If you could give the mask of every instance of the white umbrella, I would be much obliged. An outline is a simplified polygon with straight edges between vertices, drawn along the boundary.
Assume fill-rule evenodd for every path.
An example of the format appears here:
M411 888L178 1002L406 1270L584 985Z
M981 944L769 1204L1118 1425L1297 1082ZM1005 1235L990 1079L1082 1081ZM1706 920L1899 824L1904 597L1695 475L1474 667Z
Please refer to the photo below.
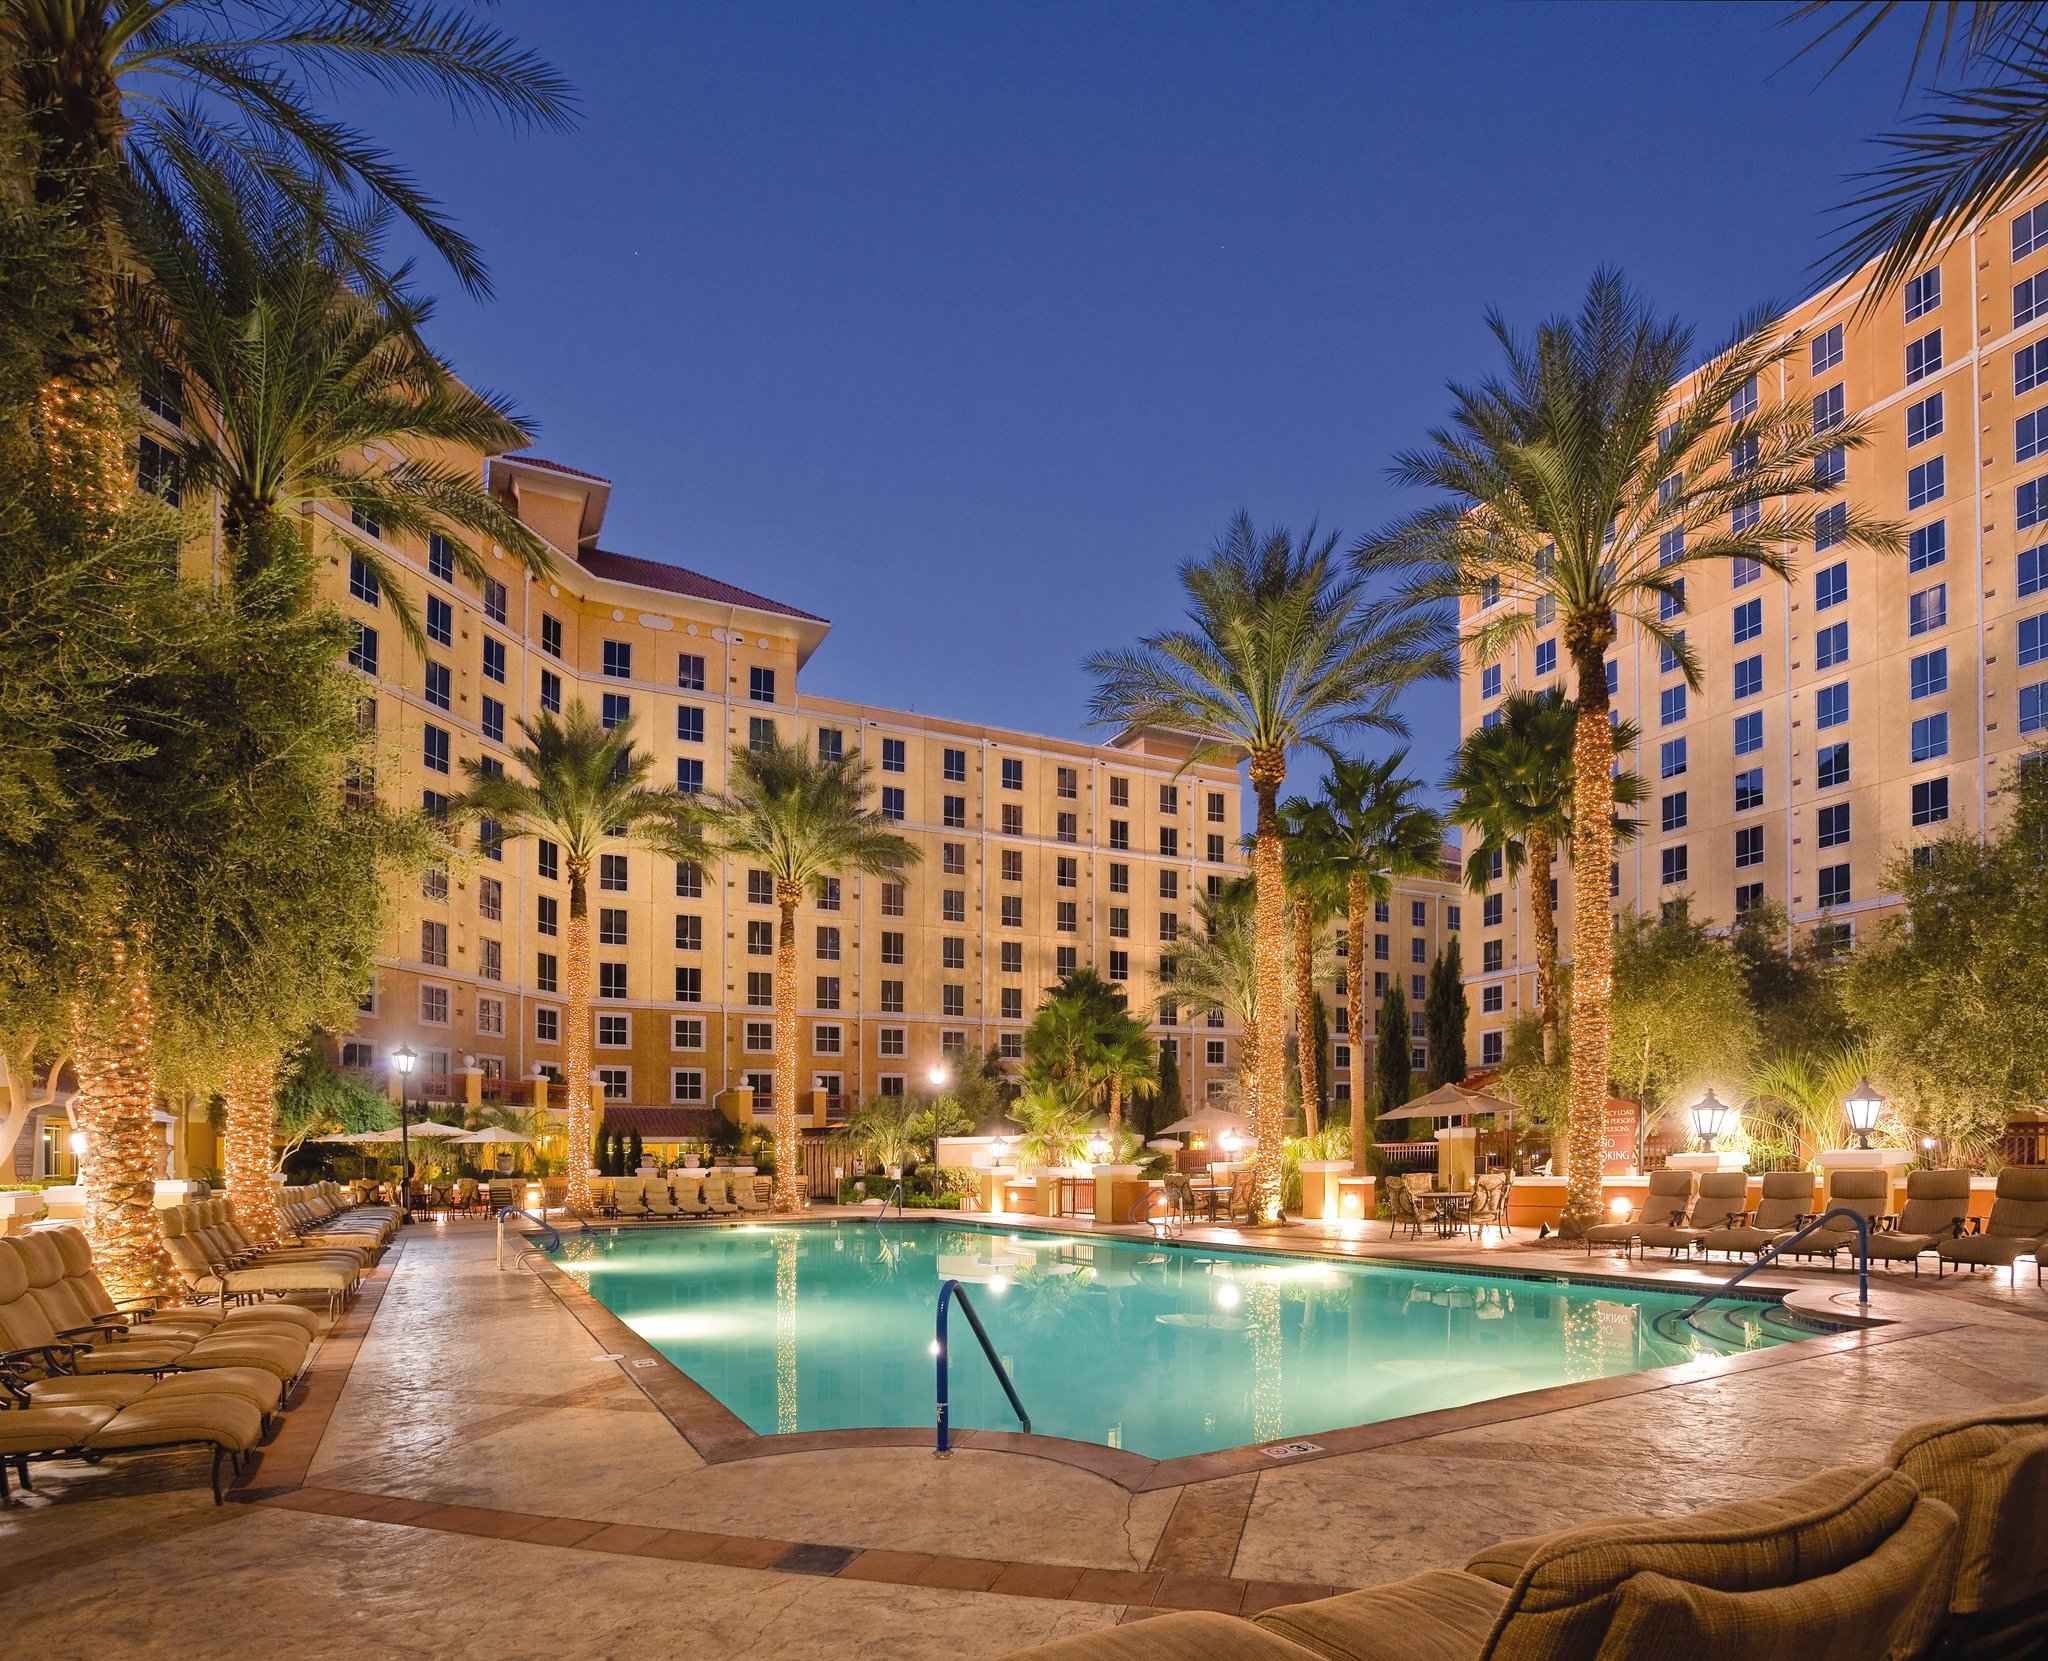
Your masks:
M1161 1152L1178 1151L1183 1147L1183 1143L1175 1137L1161 1137L1153 1138L1145 1144L1148 1148Z
M340 1133L316 1138L317 1141L326 1144L338 1144L361 1145L396 1138L396 1132L362 1132L360 1133Z
M1160 1135L1189 1133L1219 1135L1225 1131L1234 1131L1242 1136L1249 1134L1249 1125L1243 1115L1215 1105L1205 1105L1194 1112L1161 1128Z
M502 1127L493 1126L479 1131L462 1134L455 1139L458 1143L471 1145L480 1144L525 1144L533 1142L533 1138Z
M411 1125L406 1129L412 1137L446 1138L461 1138L468 1135L464 1127L429 1120ZM393 1130L389 1134L393 1140L399 1139L399 1132Z

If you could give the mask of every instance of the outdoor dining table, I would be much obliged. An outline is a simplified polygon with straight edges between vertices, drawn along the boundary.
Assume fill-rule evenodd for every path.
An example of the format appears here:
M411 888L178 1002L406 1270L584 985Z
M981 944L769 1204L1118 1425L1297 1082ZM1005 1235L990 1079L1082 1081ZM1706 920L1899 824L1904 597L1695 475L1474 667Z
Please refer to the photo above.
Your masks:
M1474 1196L1470 1190L1425 1190L1416 1197L1433 1202L1436 1231L1439 1237L1449 1237L1463 1231Z

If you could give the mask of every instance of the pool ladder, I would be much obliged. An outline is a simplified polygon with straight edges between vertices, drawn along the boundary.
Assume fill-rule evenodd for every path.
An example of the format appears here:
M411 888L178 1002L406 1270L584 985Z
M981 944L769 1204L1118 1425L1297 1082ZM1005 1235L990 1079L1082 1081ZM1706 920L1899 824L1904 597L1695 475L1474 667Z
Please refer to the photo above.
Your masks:
M936 1358L936 1458L950 1457L948 1313L951 1302L956 1298L1024 1433L1031 1433L1031 1421L964 1288L956 1278L944 1281L937 1301L935 1354Z
M905 1211L902 1182L898 1181L893 1187L890 1195L883 1200L881 1207L873 1220L878 1226L887 1215L891 1202L895 1204L899 1221L905 1217Z
M1776 1260L1831 1220L1846 1219L1855 1225L1858 1272L1858 1304L1866 1309L1869 1303L1869 1221L1862 1214L1847 1207L1834 1207L1810 1219L1785 1239L1766 1246L1754 1261L1745 1265L1672 1318L1673 1324L1692 1324L1696 1316L1766 1264Z
M496 1213L497 1235L497 1260L500 1270L505 1266L506 1223L509 1218L522 1218L537 1228L545 1237L545 1245L539 1249L550 1253L559 1252L562 1243L559 1231L541 1215L522 1208L504 1207ZM537 1254L531 1241L521 1235L521 1257Z

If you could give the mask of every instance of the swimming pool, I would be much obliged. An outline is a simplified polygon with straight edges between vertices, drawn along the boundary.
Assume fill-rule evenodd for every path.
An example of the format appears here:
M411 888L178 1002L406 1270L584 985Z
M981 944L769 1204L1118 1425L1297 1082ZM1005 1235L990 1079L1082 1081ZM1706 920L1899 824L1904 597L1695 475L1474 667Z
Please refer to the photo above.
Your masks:
M1717 1303L1705 1334L1667 1320L1691 1300L1676 1292L1440 1270L930 1222L867 1222L603 1231L568 1238L557 1262L611 1311L758 1433L931 1425L934 1406L932 1339L937 1291L948 1277L966 1285L1038 1431L1165 1459L1301 1435L1772 1345L1828 1330L1761 1300ZM953 1320L951 1408L955 1428L1015 1429L1015 1420L963 1320Z

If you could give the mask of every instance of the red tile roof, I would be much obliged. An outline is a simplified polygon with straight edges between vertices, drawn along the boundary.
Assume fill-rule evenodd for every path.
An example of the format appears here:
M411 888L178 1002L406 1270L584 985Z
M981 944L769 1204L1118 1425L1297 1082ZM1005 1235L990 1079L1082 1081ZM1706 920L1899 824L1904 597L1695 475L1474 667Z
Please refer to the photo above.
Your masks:
M582 550L578 557L585 569L601 578L656 589L714 603L740 606L824 624L829 620L673 564L630 556L592 547Z
M508 462L537 468L608 485L614 482L604 477L559 463L530 455L514 454L500 458Z
M708 1138L714 1125L724 1116L716 1107L648 1106L614 1106L605 1107L601 1116L603 1129L626 1135L637 1129L645 1141L664 1142L702 1140Z

